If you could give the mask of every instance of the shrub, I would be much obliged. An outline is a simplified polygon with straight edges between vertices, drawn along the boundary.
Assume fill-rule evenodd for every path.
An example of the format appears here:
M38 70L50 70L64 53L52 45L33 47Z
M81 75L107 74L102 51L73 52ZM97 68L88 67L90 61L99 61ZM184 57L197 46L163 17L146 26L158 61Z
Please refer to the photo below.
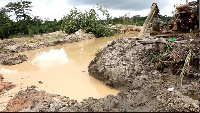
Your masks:
M97 12L94 8L84 12L84 13L79 10L76 8L70 11L70 14L67 15L62 18L62 24L61 26L63 31L64 31L69 34L73 33L79 30L80 29L84 30L86 33L91 32L97 37L101 37L110 36L114 34L114 32L107 28L108 25L112 23L110 16L108 13L108 11L103 9L104 8L100 7L98 9L102 14L103 12L103 16L106 16L106 19L101 19L97 13Z

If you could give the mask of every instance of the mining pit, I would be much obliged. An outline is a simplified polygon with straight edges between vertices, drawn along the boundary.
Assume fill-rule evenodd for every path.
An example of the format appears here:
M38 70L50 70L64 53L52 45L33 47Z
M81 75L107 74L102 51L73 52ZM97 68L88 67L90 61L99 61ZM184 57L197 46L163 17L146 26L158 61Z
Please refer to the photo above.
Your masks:
M47 38L36 40L32 40L28 42L17 42L13 40L1 41L0 64L0 73L3 78L1 86L5 87L4 83L12 84L12 87L1 90L0 101L1 111L10 112L70 112L147 112L198 112L199 108L198 96L199 90L198 57L198 37L192 37L188 35L175 37L176 41L173 42L169 41L169 37L153 37L149 36L142 39L137 38L137 35L131 33L118 35L111 37L96 38L91 34L86 34L79 30L76 34L68 35L58 33L60 38L46 40ZM190 64L187 72L181 82L180 74L186 59L191 50Z

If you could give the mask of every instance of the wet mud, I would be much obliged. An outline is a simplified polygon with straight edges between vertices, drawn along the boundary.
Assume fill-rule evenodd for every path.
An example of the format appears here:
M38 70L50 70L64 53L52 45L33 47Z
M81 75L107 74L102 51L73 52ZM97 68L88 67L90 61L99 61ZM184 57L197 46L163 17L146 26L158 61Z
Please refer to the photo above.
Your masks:
M3 111L12 111L16 112L20 111L45 112L101 112L198 112L199 108L199 101L188 96L185 94L197 95L199 92L199 88L198 84L199 80L198 77L184 78L181 87L180 77L174 74L172 70L166 68L165 71L157 69L155 67L156 62L152 62L151 65L147 65L150 59L144 59L142 56L144 52L152 49L159 46L155 44L160 43L160 48L165 47L161 45L163 45L163 41L158 40L157 37L146 37L146 40L140 40L137 38L121 38L115 41L110 42L96 53L93 60L89 63L88 70L89 74L95 78L102 81L107 85L121 91L116 95L109 95L106 97L98 99L93 97L87 98L79 102L66 96L62 96L58 95L50 94L44 91L38 91L36 87L34 86L29 87L17 93L9 102L6 107ZM195 68L192 72L196 72Z
M192 79L187 77L183 79L182 87L181 84L179 75L175 75L172 71L167 71L164 73L160 70L156 70L155 63L148 65L144 62L148 62L151 60L142 58L141 59L141 55L146 51L154 48L158 49L157 43L160 43L160 48L164 47L163 46L163 41L156 39L158 37L149 37L143 40L130 39L122 38L112 42L105 47L97 54L95 59L91 62L88 69L90 74L96 78L103 81L108 85L121 90L122 91L127 91L129 95L134 96L130 100L126 98L123 98L126 102L125 106L129 106L130 107L124 111L136 111L134 112L142 111L146 111L179 112L190 112L194 111L197 112L199 108L198 105L198 100L195 100L189 97L183 94L189 94L198 95L199 89L199 84L198 86L199 81L198 77L192 77ZM192 71L195 73L198 72L198 65L192 65L197 69ZM174 91L168 91L167 88L174 88ZM140 105L134 106L135 102ZM132 93L137 91L138 95L134 93ZM158 50L164 50L163 48Z
M95 36L94 35L90 33L86 33L81 30L80 30L70 35L59 33L62 34L61 36L58 34L57 38L53 39L50 39L50 37L54 37L57 35L55 34L49 34L48 38L46 38L35 40L31 39L27 41L14 41L14 39L4 40L0 43L0 64L5 65L12 65L19 64L23 62L28 60L28 57L25 55L17 54L20 52L28 51L31 50L35 50L41 48L58 45L68 43L78 42L84 40L95 38Z
M52 94L58 94L63 96L65 95L72 99L76 99L79 103L85 98L91 97L98 98L96 99L105 97L109 94L116 95L119 91L115 89L109 87L104 84L100 81L94 78L88 74L87 68L90 62L94 57L96 52L103 46L110 42L110 41L115 40L121 37L127 35L118 35L118 36L103 38L97 38L74 43L60 45L42 48L23 52L19 53L25 55L30 59L20 64L10 66L8 65L4 65L0 66L0 71L4 76L6 81L10 81L17 86L11 90L3 95L0 95L1 100L0 103L0 110L5 109L8 101L13 97L21 90L26 90L27 86L35 85L37 90L43 90L47 93Z
M0 95L4 94L5 92L13 88L14 87L16 86L10 82L5 82L3 77L0 73Z

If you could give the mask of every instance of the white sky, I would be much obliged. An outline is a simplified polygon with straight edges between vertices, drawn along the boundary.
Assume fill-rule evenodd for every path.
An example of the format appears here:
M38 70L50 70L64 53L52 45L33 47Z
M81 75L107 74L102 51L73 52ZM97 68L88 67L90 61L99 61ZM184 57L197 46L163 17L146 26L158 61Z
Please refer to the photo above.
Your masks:
M98 6L95 4L82 3L84 0L80 0L80 3L77 3L79 5L75 5L77 4L75 3L69 3L74 0L26 0L28 1L32 1L32 11L31 15L38 16L43 19L45 18L49 18L51 20L55 19L59 20L65 15L69 14L70 10L75 8L73 7L75 7L83 11ZM119 6L121 7L119 9L115 8L112 8L112 6L108 6L109 13L110 13L112 17L118 17L127 14L131 17L135 15L147 16L150 11L151 5L153 2L154 1L158 3L158 6L160 10L160 14L163 15L165 15L172 16L171 12L175 10L174 5L178 3L179 4L185 4L186 2L186 0L168 0L164 2L161 2L165 0L145 0L149 3L140 3L140 0L128 0L132 2L137 2L137 5L146 5L146 8L142 8L137 11L133 9L131 9L127 10L126 5L129 4L130 7L130 4L128 3L127 3L123 6ZM0 7L4 7L6 5L10 2L14 2L19 1L21 0L0 0ZM119 2L125 2L127 1L122 0ZM196 0L187 0L190 2ZM110 1L114 3L115 3L115 0ZM102 0L96 0L98 2ZM133 5L132 7L134 7L134 4ZM160 3L160 7L159 5Z

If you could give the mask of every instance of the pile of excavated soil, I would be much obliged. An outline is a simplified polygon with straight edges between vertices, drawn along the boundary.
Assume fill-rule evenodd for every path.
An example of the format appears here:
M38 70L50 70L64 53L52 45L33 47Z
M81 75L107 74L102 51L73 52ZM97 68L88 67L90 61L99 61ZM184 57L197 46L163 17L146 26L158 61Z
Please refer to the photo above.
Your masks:
M78 42L82 40L85 40L95 38L95 36L94 35L90 33L86 33L81 30L80 30L70 35L61 35L57 33L52 33L48 35L48 37L38 40L30 41L32 42L25 41L17 42L13 40L3 40L0 44L0 64L5 65L13 65L21 63L28 60L28 57L25 55L17 54L17 53L30 50L33 50L45 47L58 45L60 44L69 43ZM55 38L53 41L48 38L52 38L50 37L57 37L59 38ZM59 36L61 37L58 37Z
M154 64L154 68L159 70L162 72L167 72L171 71L174 75L180 75L181 72L183 67L186 60L187 55L190 53L189 51L191 51L190 59L189 66L186 68L189 69L187 73L187 70L185 75L188 77L191 76L199 76L199 62L196 61L199 61L199 38L197 37L193 37L185 35L179 35L175 37L176 41L166 41L171 37L167 38L160 38L159 37L160 41L159 43L157 39L157 41L154 46L154 47L147 50L142 50L144 51L141 55L142 58L143 56L143 64L147 64L152 63Z
M8 82L4 82L3 79L4 79L2 75L0 73L0 95L4 93L6 91L11 89L16 85L11 84L13 83Z
M152 69L153 65L148 66L143 64L143 60L140 56L144 51L155 47L157 43L150 42L146 42L142 44L138 43L143 41L135 41L135 39L130 39L123 38L112 42L105 47L97 54L95 59L90 63L89 68L89 74L100 80L104 81L108 85L121 90L122 91L128 91L131 96L134 96L135 94L130 92L138 92L138 94L142 96L138 101L139 96L134 97L130 98L132 99L128 105L131 103L134 104L128 108L132 111L141 111L139 110L146 111L180 111L178 112L187 111L198 111L198 101L188 97L184 96L182 91L187 92L193 92L193 94L198 94L199 89L198 84L198 80L194 81L193 80L184 82L182 87L180 87L180 78L176 76L171 73L161 73L158 71ZM170 92L166 89L174 87L174 91ZM159 41L155 39L146 39L149 41L156 40L158 43ZM135 103L138 103L137 107L134 107ZM136 109L140 106L143 109ZM186 89L194 89L191 91ZM149 37L152 38L154 37Z
M9 100L8 105L4 111L5 112L15 112L24 111L22 112L29 111L37 111L34 109L39 109L40 112L45 111L51 112L52 111L56 111L58 110L57 106L58 107L60 103L53 100L53 96L44 92L45 91L38 91L34 89L36 87L34 86L30 86L32 87L28 87L25 91L20 91L13 99Z
M140 56L139 55L146 50L154 47L154 44L149 44L143 45L139 43L136 39L130 38L122 38L115 41L113 41L103 48L96 54L96 58L90 63L89 67L89 73L96 78L103 81L108 85L113 87L119 89L120 91L116 96L110 95L104 98L98 99L91 98L85 99L81 102L77 102L76 100L72 100L67 97L62 97L58 95L54 95L48 94L43 91L37 91L33 86L24 91L20 91L14 98L10 100L5 110L3 111L25 111L40 112L38 111L47 112L49 111L54 112L65 112L69 111L74 112L143 112L151 112L149 111L158 112L198 112L199 108L199 104L198 100L193 100L192 98L183 95L182 90L188 91L188 88L193 89L193 94L197 94L199 90L197 85L198 81L186 81L180 89L180 83L179 78L171 73L162 73L158 71L151 68L152 66L144 65ZM169 92L168 88L174 87L174 89Z

